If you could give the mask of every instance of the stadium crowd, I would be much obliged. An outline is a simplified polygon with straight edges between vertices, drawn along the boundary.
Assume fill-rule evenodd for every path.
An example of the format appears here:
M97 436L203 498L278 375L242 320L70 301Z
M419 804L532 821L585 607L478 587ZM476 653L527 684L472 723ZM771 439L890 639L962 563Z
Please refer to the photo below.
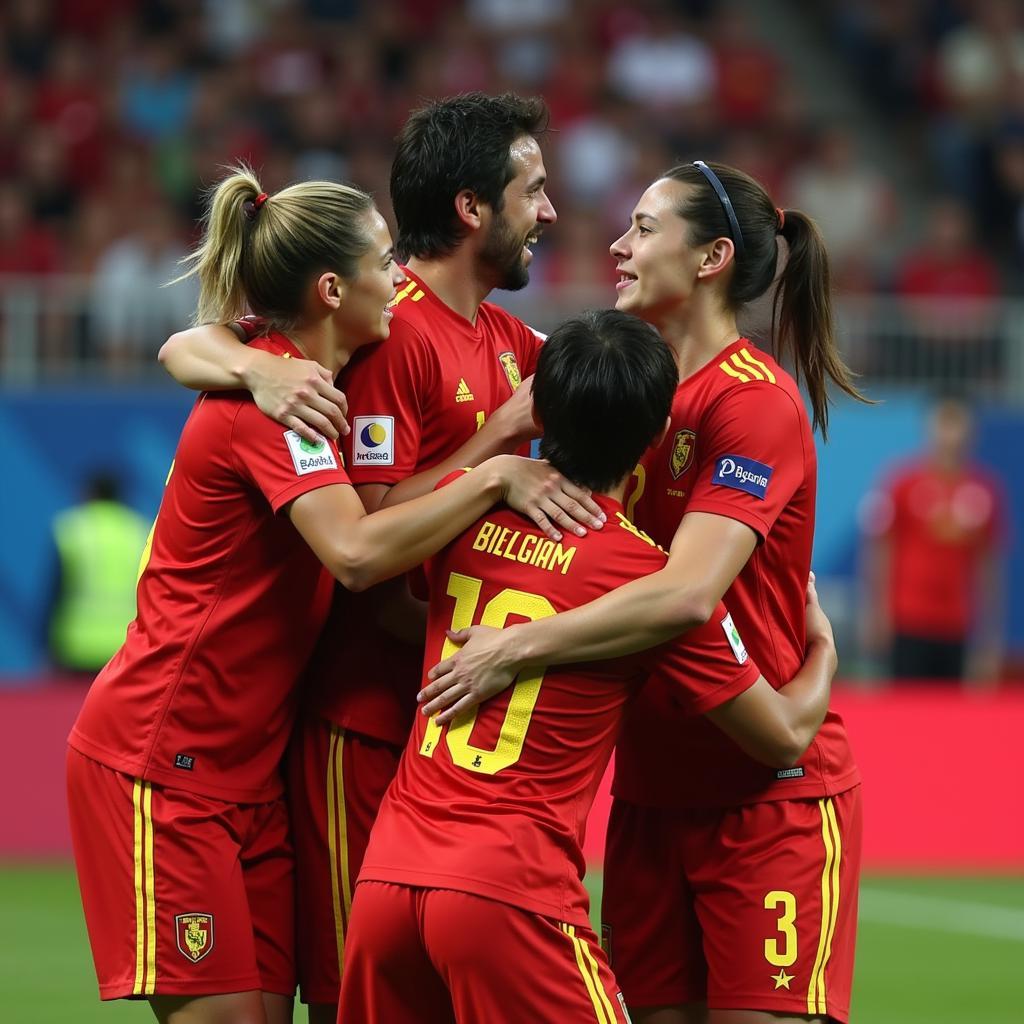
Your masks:
M1024 48L1016 4L999 2L834 3L828 10L842 49L890 115L926 100L927 130L947 222L956 221L951 257L884 259L871 238L905 212L844 126L814 122L778 52L760 40L748 5L712 0L643 0L627 5L601 0L383 0L374 4L315 0L110 0L13 0L0 11L0 276L61 276L68 299L42 326L42 353L53 367L78 354L120 367L150 363L160 341L194 307L195 293L184 287L159 291L193 239L203 195L223 165L242 158L259 168L269 188L316 177L350 181L374 193L389 218L386 181L393 139L408 110L422 97L480 89L544 94L556 128L545 149L564 226L539 251L533 278L540 289L594 288L611 282L614 266L605 253L642 185L682 155L695 152L747 169L787 203L810 212L823 226L841 288L992 297L1002 285L1000 266L972 238L984 227L1011 279L1019 271L1024 220L1024 115L1020 103Z

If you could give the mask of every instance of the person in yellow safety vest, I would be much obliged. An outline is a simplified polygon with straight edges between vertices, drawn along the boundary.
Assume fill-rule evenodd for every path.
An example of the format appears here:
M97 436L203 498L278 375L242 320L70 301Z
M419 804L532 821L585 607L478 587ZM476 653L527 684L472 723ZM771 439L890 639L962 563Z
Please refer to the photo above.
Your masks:
M139 560L147 539L149 525L139 514L120 502L117 482L110 474L98 473L89 480L84 503L57 514L52 525L59 562L59 585L49 625L50 656L57 665L70 671L95 674L124 642L126 627L136 615L136 589Z

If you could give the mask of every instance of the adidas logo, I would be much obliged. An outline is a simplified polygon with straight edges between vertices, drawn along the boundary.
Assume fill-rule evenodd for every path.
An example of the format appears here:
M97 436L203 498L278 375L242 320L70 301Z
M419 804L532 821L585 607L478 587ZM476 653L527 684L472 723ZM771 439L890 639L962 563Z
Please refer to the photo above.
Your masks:
M474 396L464 378L460 378L456 393L456 402L461 403L469 401L475 401Z

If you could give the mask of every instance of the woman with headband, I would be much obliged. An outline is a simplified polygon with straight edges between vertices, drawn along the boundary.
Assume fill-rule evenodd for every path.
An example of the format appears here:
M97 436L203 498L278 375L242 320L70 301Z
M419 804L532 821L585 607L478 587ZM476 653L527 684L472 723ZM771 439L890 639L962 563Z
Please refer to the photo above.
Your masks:
M801 211L778 209L759 183L734 168L697 162L673 168L649 187L635 207L629 230L610 247L619 271L617 307L655 325L675 353L680 378L667 437L637 465L626 514L671 553L666 568L573 611L498 632L474 627L455 638L467 641L460 652L431 671L434 681L421 695L424 713L441 712L439 723L501 690L523 666L613 658L657 644L706 620L723 597L751 653L776 688L793 675L805 656L804 592L811 564L817 465L812 429L796 382L804 380L815 427L827 433L829 381L860 399L835 345L827 252L815 224ZM744 754L706 720L686 717L654 678L633 702L619 745L606 862L603 916L610 957L635 1021L650 1024L756 1024L772 1020L848 1020L855 936L861 824L859 777L840 717L829 712L812 746L788 768L771 769ZM773 306L774 352L762 351L740 335L736 318L745 305L765 294L778 274ZM781 234L789 254L783 263L778 239ZM748 657L736 636L736 658Z

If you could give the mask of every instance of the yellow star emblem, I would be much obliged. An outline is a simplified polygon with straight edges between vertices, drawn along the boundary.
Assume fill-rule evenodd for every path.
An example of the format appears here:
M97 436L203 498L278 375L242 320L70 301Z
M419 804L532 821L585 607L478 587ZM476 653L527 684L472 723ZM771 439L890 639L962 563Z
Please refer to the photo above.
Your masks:
M783 988L790 989L790 982L796 977L787 974L784 969L780 968L779 974L771 977L775 982L775 989Z

